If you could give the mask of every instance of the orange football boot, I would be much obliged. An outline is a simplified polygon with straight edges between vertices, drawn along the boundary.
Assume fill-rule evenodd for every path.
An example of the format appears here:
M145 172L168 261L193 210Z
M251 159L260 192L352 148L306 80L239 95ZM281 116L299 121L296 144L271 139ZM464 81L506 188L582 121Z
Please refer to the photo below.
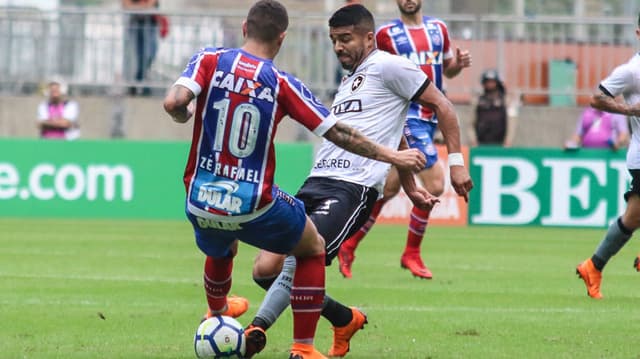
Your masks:
M339 266L339 270L343 277L348 279L352 277L352 273L351 268L355 258L354 252L345 248L343 245L339 249L338 256Z
M215 315L221 315L228 316L234 318L238 318L248 310L249 306L249 302L246 298L238 296L228 296L227 299L227 308L223 312L217 313L213 313L209 308L203 319L205 320L214 316Z
M424 264L419 253L414 254L405 252L401 258L401 267L408 270L416 277L424 279L432 279L433 276L431 272Z
M294 343L291 349L289 359L329 359L314 348L313 344Z
M582 278L587 288L587 294L591 297L595 299L599 299L603 298L600 289L602 277L602 273L596 269L590 257L577 266L576 270L576 274L581 278Z
M368 323L367 316L357 308L351 307L353 317L350 323L342 327L333 327L334 337L332 345L329 351L328 355L332 357L342 357L346 355L350 348L350 340L359 329L364 329L364 325Z

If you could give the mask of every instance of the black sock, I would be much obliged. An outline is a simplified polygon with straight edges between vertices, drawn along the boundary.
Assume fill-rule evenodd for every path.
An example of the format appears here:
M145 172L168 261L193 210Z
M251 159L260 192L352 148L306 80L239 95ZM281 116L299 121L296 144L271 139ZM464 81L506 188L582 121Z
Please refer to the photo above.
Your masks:
M607 262L603 259L599 257L594 254L591 258L592 262L593 262L594 266L598 271L602 271Z
M260 278L254 277L253 279L255 283L265 290L268 290L275 281L277 278L277 276L273 276L275 277L267 278Z
M345 326L350 323L353 318L353 314L351 309L334 300L330 296L325 296L325 304L321 313L321 315L331 322L334 327L341 327Z
M266 331L270 327L266 321L259 317L255 317L252 322L251 325L259 327Z

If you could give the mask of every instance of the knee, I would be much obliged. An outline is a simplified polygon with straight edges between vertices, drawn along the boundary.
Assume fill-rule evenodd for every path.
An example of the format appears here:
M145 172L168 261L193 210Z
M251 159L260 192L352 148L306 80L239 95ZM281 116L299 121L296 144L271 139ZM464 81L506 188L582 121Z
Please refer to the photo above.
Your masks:
M433 195L437 197L440 196L444 193L444 189L445 183L444 178L441 178L437 179L428 181L430 182L425 183L425 188Z
M314 255L319 255L325 252L326 250L325 241L323 237L323 236L318 233L317 236L317 240L315 245L314 246Z
M282 269L282 256L274 254L265 254L264 252L260 252L256 257L254 263L252 275L255 280L262 278L273 278L277 276Z
M634 216L629 216L625 214L625 215L622 216L621 221L624 227L624 229L630 232L634 232L636 229L640 227L640 218L638 218Z
M387 201L394 197L399 192L400 188L400 184L398 183L397 187L396 185L385 186L383 192L383 199Z

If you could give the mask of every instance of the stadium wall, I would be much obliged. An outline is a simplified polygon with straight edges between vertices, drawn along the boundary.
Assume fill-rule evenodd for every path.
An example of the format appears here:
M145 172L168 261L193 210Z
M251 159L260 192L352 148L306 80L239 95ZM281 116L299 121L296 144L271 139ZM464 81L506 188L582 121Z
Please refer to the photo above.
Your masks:
M121 112L123 120L122 128L126 139L137 140L166 140L175 141L190 140L192 126L173 123L164 111L159 97L126 97L122 98L100 97L78 97L80 112L79 120L83 139L110 139L115 119ZM513 143L514 147L562 147L563 143L574 132L576 122L582 109L574 107L524 106L520 109L519 118ZM36 138L38 134L36 123L36 113L38 104L43 98L35 96L0 96L0 137ZM317 140L315 136L291 121L284 121L280 124L276 142L287 142ZM466 130L472 122L473 110L471 106L458 104L456 108L464 131L463 143L467 143Z

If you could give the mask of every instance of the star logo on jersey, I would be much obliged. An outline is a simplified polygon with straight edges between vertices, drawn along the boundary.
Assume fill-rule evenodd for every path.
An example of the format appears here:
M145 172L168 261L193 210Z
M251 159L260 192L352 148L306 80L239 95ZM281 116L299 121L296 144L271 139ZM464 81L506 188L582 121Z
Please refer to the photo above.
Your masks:
M352 92L356 92L363 84L365 80L365 76L363 75L358 75L353 79L351 87Z

